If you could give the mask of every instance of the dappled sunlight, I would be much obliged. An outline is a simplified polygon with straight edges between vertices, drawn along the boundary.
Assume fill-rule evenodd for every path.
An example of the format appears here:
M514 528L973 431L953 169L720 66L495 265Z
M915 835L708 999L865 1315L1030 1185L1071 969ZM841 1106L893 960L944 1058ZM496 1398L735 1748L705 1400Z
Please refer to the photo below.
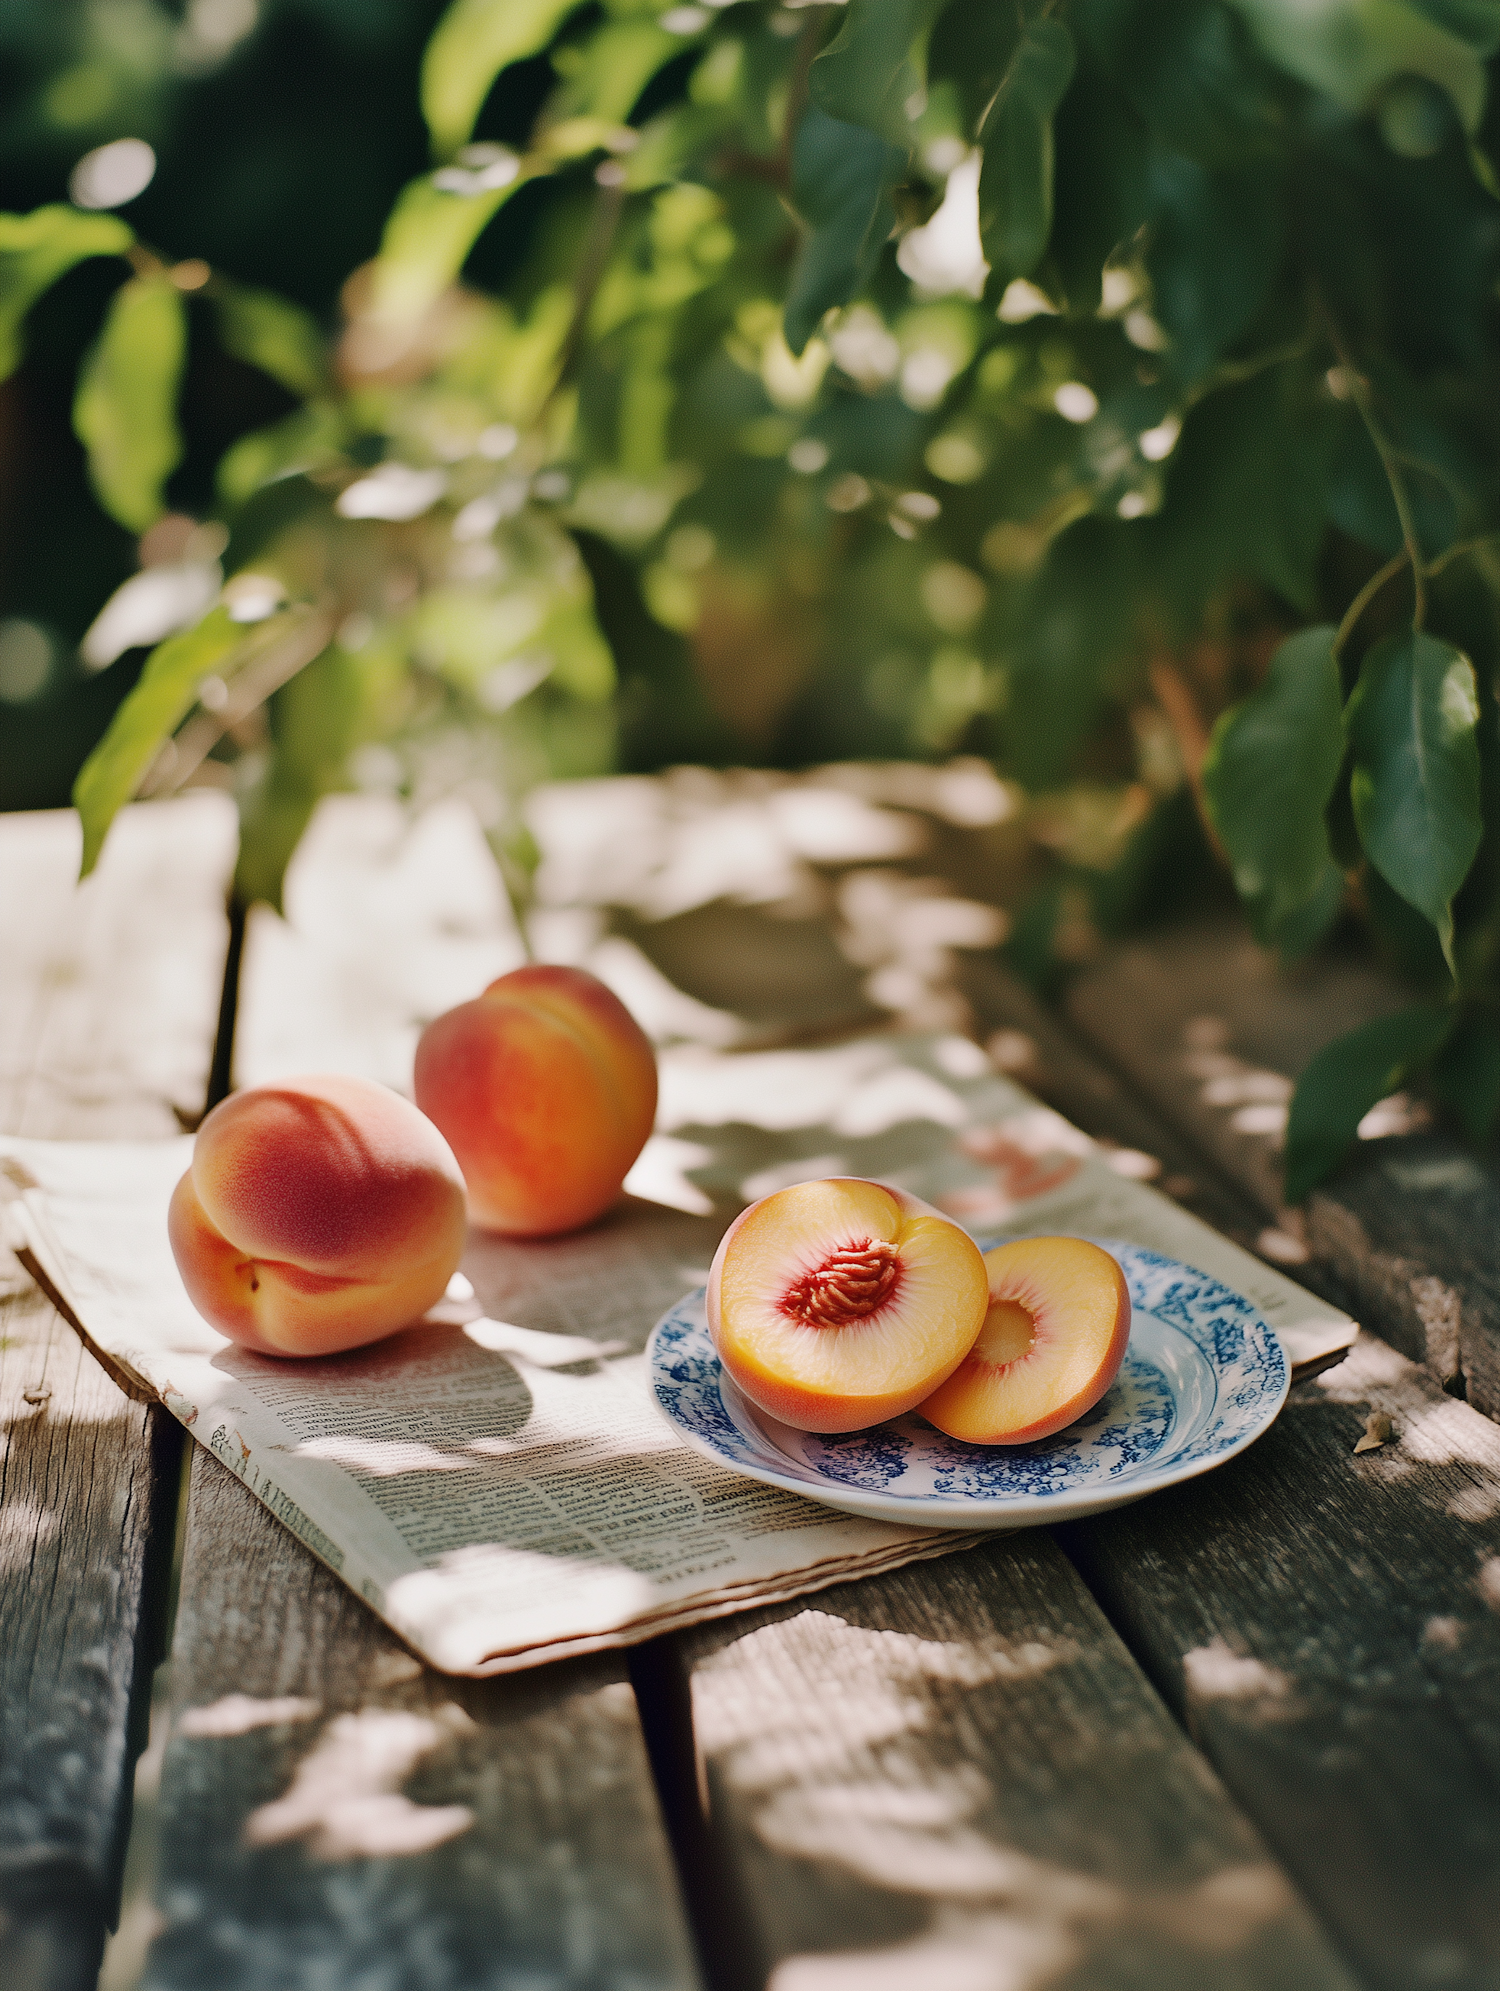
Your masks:
M1481 1527L1500 1515L1500 1432L1493 1421L1463 1401L1435 1390L1428 1372L1382 1342L1362 1333L1347 1358L1314 1380L1313 1386L1334 1402L1359 1410L1382 1413L1391 1420L1391 1440L1360 1458L1354 1469L1387 1485L1400 1481L1452 1520ZM1500 1558L1496 1558L1496 1599L1500 1599Z
M673 1040L703 1043L716 1048L728 1048L744 1035L744 1024L736 1014L700 1001L679 988L631 941L615 934L587 950L586 966L618 996L647 1035L657 1044Z
M398 1788L429 1754L473 1729L473 1721L456 1704L448 1703L430 1717L402 1711L369 1709L336 1717L297 1766L286 1793L249 1814L243 1833L248 1846L267 1846L303 1839L312 1858L329 1861L400 1856L426 1852L468 1830L476 1820L466 1805L426 1806L412 1802Z
M233 1693L213 1702L188 1709L176 1723L177 1733L189 1739L216 1739L242 1735L263 1728L309 1720L321 1712L321 1705L317 1700L295 1696L266 1698Z
M951 1697L1003 1685L1017 1691L1018 1719L1036 1718L1018 1690L1079 1657L1067 1638L939 1640L858 1625L823 1610L811 1609L748 1633L700 1664L694 1674L694 1730L711 1775L745 1802L754 1835L781 1855L842 1869L870 1889L926 1900L930 1920L920 1933L883 1947L797 1954L781 1962L769 1980L776 1991L836 1991L914 1985L946 1991L1042 1991L1089 1952L1138 1939L1143 1953L1159 1957L1162 1939L1202 1955L1226 1955L1258 1941L1262 1931L1296 1911L1287 1883L1270 1863L1240 1857L1176 1887L1130 1887L1120 1879L1038 1857L993 1829L1008 1796L977 1759L953 1760ZM1272 1692L1272 1672L1217 1645L1192 1658L1209 1689L1237 1697Z
M413 1054L422 1022L476 995L489 981L520 964L525 951L473 807L459 799L435 805L413 824L394 799L342 796L323 802L286 877L285 920L261 905L249 919L235 1047L235 1079L239 1085L261 1084L310 1069L358 1073L409 1092Z
M8 1500L0 1514L0 1572L17 1577L24 1576L33 1565L37 1548L48 1541L57 1532L58 1513L26 1498Z
M1020 1915L991 1914L980 1916L938 1911L929 1930L912 1939L881 1949L798 1955L785 1960L772 1972L766 1991L1030 1991L1056 1983L1078 1958L1079 1944L1058 1927L1039 1927Z
M1285 1073L1256 1065L1230 1051L1231 1025L1222 1017L1206 1015L1191 1018L1183 1030L1182 1070L1196 1082L1201 1103L1227 1115L1229 1128L1240 1135L1266 1140L1279 1150L1286 1133L1295 1084ZM1357 1135L1361 1141L1374 1141L1424 1130L1432 1123L1431 1111L1424 1102L1405 1093L1395 1093L1377 1102L1358 1122Z
M928 1682L966 1688L1035 1676L1072 1658L1071 1644L938 1641L858 1626L820 1610L811 1610L744 1636L699 1670L694 1706L699 1744L735 1789L753 1795L758 1835L785 1853L842 1864L876 1885L960 1898L985 1897L1034 1881L1027 1861L989 1841L971 1822L989 1793L982 1771L960 1764L933 1775L932 1766L889 1747L927 1730L933 1711ZM767 1676L786 1676L787 1692L768 1704L763 1685ZM837 1691L839 1712L832 1721L818 1703L818 1690Z
M960 1126L965 1116L959 1095L939 1078L911 1067L909 1046L869 1039L816 1051L765 1052L756 1056L752 1068L742 1061L685 1054L664 1059L658 1125L670 1132L687 1125L746 1124L777 1132L821 1126L859 1139L915 1118L949 1128ZM746 1070L753 1071L753 1084L746 1085Z
M1427 1372L1373 1336L1362 1334L1345 1360L1315 1379L1315 1387L1334 1402L1382 1410L1392 1416L1403 1452L1412 1460L1435 1465L1463 1463L1477 1470L1486 1483L1500 1484L1500 1432L1493 1422L1457 1398L1433 1392Z
M1249 1655L1236 1652L1223 1637L1216 1637L1204 1646L1190 1650L1183 1655L1183 1667L1190 1700L1252 1703L1286 1702L1293 1684L1285 1673Z
M601 1340L527 1328L509 1322L480 1318L470 1322L462 1329L467 1338L486 1351L518 1357L524 1362L547 1370L584 1362L594 1362L627 1352L628 1344L620 1340Z
M1446 1511L1452 1518L1473 1523L1488 1521L1500 1513L1500 1477L1493 1484L1468 1486L1455 1493L1447 1503Z
M528 801L528 818L544 854L536 885L541 905L614 904L659 921L720 899L743 904L765 904L794 897L807 886L807 864L854 864L916 854L926 840L920 820L864 800L842 788L790 782L783 777L681 769L654 781L619 779L556 785L538 790Z

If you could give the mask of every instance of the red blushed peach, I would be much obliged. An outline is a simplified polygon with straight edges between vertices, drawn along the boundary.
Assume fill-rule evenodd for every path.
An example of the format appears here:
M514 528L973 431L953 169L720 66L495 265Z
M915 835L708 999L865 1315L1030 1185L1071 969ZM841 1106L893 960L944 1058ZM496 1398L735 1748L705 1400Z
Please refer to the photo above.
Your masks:
M442 1296L462 1253L466 1228L462 1176L441 1134L413 1105L383 1086L351 1076L295 1078L234 1094L208 1114L197 1134L190 1168L176 1187L169 1211L169 1238L186 1290L201 1314L224 1335L265 1355L323 1356L379 1339L414 1321Z
M802 1183L774 1193L745 1210L725 1234L711 1269L707 1292L708 1324L722 1364L747 1397L784 1423L813 1432L842 1432L864 1428L914 1408L963 1361L985 1317L989 1287L979 1249L959 1226L907 1193L854 1177Z
M414 1079L415 1100L452 1145L467 1184L471 1217L481 1226L513 1236L542 1236L576 1229L602 1214L614 1202L654 1123L658 1081L652 1045L621 1002L595 976L575 968L537 964L518 969L494 981L478 998L452 1009L427 1026L417 1048Z
M953 1374L919 1406L922 1415L946 1434L976 1444L1018 1444L1046 1437L1078 1419L1104 1395L1120 1368L1129 1338L1131 1304L1120 1265L1099 1246L1074 1237L1045 1237L1008 1243L985 1254L989 1286L989 1310L972 1348Z

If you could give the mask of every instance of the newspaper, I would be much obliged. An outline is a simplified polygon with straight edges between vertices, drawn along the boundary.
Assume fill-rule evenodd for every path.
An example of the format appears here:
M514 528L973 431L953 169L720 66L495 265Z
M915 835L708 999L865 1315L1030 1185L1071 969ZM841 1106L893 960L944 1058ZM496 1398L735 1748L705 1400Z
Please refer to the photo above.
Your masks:
M628 1642L963 1546L975 1536L854 1518L729 1472L684 1444L653 1405L643 1348L656 1317L702 1279L724 1218L747 1199L787 1182L838 1172L877 1176L934 1200L983 1239L1049 1229L1127 1238L1195 1264L1251 1297L1281 1335L1295 1364L1326 1360L1353 1339L1354 1325L1139 1182L1121 1176L1080 1132L993 1071L967 1039L878 1037L821 1050L737 1055L687 1051L665 1061L664 1123L632 1180L637 1194L601 1224L572 1238L522 1244L474 1232L452 1298L418 1324L370 1348L327 1359L280 1361L242 1350L208 1327L188 1301L167 1245L166 1205L192 1143L111 1144L0 1140L0 1176L12 1188L11 1223L24 1259L121 1379L160 1401L292 1531L437 1668L481 1676Z

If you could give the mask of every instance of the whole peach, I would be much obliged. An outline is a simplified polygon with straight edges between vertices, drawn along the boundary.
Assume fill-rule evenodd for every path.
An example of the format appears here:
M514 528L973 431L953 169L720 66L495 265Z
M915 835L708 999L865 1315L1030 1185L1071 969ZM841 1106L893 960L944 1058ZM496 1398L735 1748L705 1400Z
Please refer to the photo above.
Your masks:
M310 1075L248 1089L226 1099L205 1118L196 1137L191 1165L173 1193L168 1232L180 1274L193 1304L215 1328L246 1347L277 1356L325 1355L374 1341L414 1321L441 1297L460 1259L466 1234L462 1173L439 1131L409 1102L383 1086L355 1077Z
M651 1044L622 1003L596 977L578 968L534 963L498 978L476 998L437 1017L423 1033L416 1051L414 1089L418 1104L450 1142L467 1182L470 1213L476 1224L513 1236L544 1236L579 1228L613 1204L654 1123L658 1078Z

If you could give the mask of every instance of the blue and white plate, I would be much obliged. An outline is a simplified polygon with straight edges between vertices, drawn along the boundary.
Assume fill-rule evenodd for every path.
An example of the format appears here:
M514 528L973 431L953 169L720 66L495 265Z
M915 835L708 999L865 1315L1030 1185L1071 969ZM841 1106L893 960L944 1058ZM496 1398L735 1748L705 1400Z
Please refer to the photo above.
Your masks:
M1126 1277L1133 1309L1129 1346L1116 1382L1089 1414L1051 1438L1021 1446L977 1446L946 1437L915 1413L844 1436L805 1433L777 1421L749 1401L722 1369L709 1335L702 1288L671 1309L654 1328L647 1355L656 1400L668 1420L695 1449L734 1471L857 1515L927 1527L1005 1529L1092 1515L1211 1469L1245 1448L1272 1423L1288 1392L1289 1368L1279 1339L1249 1301L1204 1273L1132 1243L1098 1240L1118 1260Z

